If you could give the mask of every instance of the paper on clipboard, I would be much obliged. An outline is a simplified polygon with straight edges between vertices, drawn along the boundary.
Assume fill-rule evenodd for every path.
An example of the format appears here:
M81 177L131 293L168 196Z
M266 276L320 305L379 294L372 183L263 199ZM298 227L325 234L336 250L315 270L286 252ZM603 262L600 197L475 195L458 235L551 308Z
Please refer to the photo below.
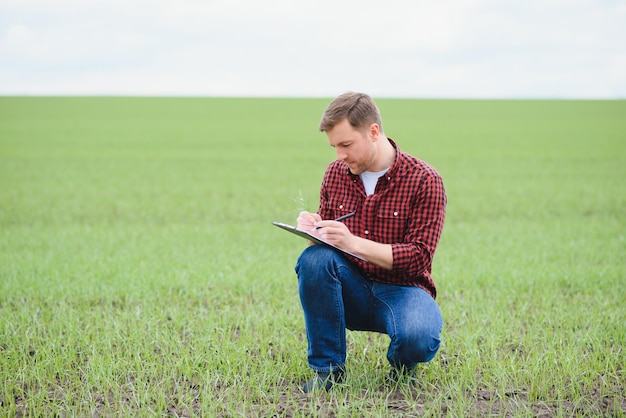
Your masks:
M363 258L357 255L342 249L332 244L309 232L290 225L278 222L273 222L273 225L290 232L301 237L322 245L324 245L334 249L339 252L349 256L357 258L364 261L368 261Z

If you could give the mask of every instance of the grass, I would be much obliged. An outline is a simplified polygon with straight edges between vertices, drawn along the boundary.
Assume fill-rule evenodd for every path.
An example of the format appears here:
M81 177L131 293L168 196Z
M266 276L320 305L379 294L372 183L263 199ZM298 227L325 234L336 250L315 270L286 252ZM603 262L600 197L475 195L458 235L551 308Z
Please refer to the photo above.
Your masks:
M445 416L626 416L625 356L626 336L625 244L626 204L626 101L521 101L379 100L387 132L403 149L433 164L444 177L449 200L448 215L433 269L445 322L441 351L431 363L423 365L418 385L385 383L387 337L368 333L349 333L348 382L330 394L310 397L296 389L310 374L306 364L306 343L293 266L304 243L271 226L271 221L293 222L300 209L315 210L322 172L335 154L315 127L328 99L60 98L0 97L0 416L155 416Z

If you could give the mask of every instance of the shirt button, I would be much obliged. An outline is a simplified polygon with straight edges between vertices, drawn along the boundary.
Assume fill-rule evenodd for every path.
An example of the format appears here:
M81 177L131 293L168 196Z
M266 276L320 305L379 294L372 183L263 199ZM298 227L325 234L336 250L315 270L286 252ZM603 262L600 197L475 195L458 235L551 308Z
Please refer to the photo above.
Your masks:
M364 235L369 235L369 231L367 230L366 229L364 233L366 234Z
M341 205L340 204L339 209L343 209L343 205Z
M398 212L394 212L393 214L394 216L398 216Z

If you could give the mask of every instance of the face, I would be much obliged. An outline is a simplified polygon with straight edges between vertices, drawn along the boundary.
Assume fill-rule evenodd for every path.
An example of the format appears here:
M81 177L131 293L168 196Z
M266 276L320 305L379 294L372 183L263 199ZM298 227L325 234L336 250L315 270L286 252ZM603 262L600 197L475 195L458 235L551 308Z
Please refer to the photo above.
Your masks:
M377 148L375 143L378 135L378 125L374 124L369 128L364 131L353 128L346 118L333 127L332 129L326 132L328 139L330 145L335 148L337 155L337 159L344 161L349 167L351 172L356 175L369 170L373 165L375 161Z

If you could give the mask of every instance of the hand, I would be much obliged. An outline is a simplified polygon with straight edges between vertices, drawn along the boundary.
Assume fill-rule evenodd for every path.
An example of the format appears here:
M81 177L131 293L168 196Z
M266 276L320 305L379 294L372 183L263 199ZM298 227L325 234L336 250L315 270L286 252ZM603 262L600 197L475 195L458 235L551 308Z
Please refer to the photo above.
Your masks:
M315 226L318 227L317 232L322 239L338 247L346 250L350 250L356 237L352 234L345 224L341 222L330 220L325 221L316 222Z
M315 227L316 222L321 221L321 216L316 213L312 213L305 211L301 211L297 219L297 228L307 231L312 231Z

